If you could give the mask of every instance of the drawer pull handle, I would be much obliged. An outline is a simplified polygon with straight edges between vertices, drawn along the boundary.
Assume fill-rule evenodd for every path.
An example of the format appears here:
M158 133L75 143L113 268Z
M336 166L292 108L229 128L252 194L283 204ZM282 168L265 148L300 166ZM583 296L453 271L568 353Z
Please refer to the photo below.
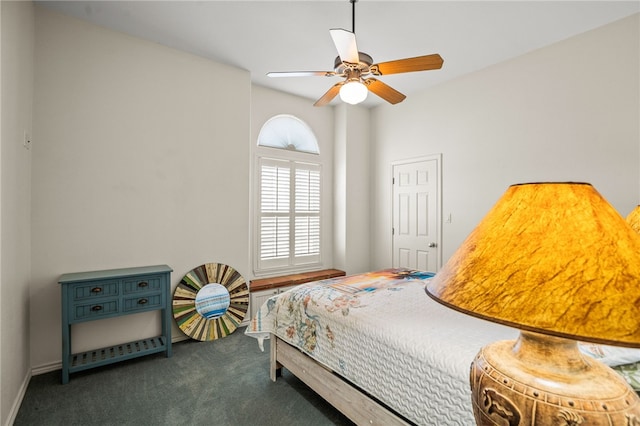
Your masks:
M144 304L148 303L148 299L144 298L143 299L139 299L138 302L138 304L144 305Z
M100 293L102 292L102 288L100 287L95 287L91 289L91 292L94 293Z
M148 283L143 281L144 282L139 282L138 285L138 287L142 287L143 288L148 286Z
M92 307L91 306L91 310L96 312L99 311L100 311L104 308L100 305L96 305Z

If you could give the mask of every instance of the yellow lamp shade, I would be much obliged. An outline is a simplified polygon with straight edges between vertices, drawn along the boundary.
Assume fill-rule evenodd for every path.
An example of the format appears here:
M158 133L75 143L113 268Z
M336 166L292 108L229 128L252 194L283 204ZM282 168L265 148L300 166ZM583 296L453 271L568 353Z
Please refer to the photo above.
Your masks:
M589 183L534 183L511 186L435 277L427 286L427 293L441 303L468 314L521 329L581 340L640 348L640 238L617 212Z

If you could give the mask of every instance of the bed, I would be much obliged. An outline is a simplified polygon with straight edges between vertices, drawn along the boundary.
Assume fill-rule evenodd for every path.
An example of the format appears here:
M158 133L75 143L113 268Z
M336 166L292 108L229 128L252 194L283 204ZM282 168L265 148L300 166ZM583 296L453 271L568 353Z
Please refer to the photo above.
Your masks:
M470 401L469 374L470 364L481 347L493 341L517 338L518 330L468 316L440 305L425 294L424 286L434 273L397 268L307 283L268 299L251 320L244 334L257 338L262 349L264 340L270 338L271 366L270 377L275 380L280 368L286 368L357 424L474 425L474 419Z
M319 281L301 285L266 301L246 329L245 334L262 340L271 336L271 378L275 379L276 369L282 365L326 398L325 393L338 400L330 402L357 424L391 424L474 425L468 380L471 361L482 346L496 340L517 338L517 330L472 318L446 308L431 300L424 292L425 281L434 274L406 269L388 269L368 273ZM328 391L315 389L331 380ZM359 407L364 413L344 412ZM355 397L364 399L353 402Z

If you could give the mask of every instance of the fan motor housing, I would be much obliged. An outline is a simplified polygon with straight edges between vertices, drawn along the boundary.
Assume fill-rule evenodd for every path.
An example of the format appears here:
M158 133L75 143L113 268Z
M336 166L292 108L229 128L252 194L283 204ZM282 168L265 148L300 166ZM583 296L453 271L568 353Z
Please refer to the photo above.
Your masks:
M345 74L348 69L355 70L359 70L361 74L365 74L369 72L369 67L373 64L373 60L371 56L367 54L362 52L358 52L359 56L359 63L355 64L351 63L343 62L339 56L335 59L334 63L334 67L336 74L341 75Z

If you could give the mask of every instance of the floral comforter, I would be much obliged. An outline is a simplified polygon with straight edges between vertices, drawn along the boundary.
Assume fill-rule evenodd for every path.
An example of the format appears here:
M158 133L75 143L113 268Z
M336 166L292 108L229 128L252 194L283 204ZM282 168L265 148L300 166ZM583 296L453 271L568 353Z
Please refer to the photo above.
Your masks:
M468 380L469 365L480 348L490 342L503 339L515 339L518 331L476 319L447 308L432 300L424 291L425 283L435 274L407 269L387 269L374 272L319 281L301 285L267 300L252 319L244 334L260 339L260 344L273 333L385 403L395 411L416 424L458 425L475 423L469 402L470 394Z
M289 343L303 350L309 354L316 352L319 340L326 342L330 347L334 347L335 335L331 325L336 321L343 321L354 311L365 309L374 309L376 304L383 303L384 293L402 291L409 281L418 281L423 285L422 280L433 277L434 273L398 268L400 269L389 269L357 275L328 279L301 285L290 291L267 300L252 320L245 334L259 339L261 349L263 349L263 340L273 333ZM374 293L378 296L377 301L371 297Z

